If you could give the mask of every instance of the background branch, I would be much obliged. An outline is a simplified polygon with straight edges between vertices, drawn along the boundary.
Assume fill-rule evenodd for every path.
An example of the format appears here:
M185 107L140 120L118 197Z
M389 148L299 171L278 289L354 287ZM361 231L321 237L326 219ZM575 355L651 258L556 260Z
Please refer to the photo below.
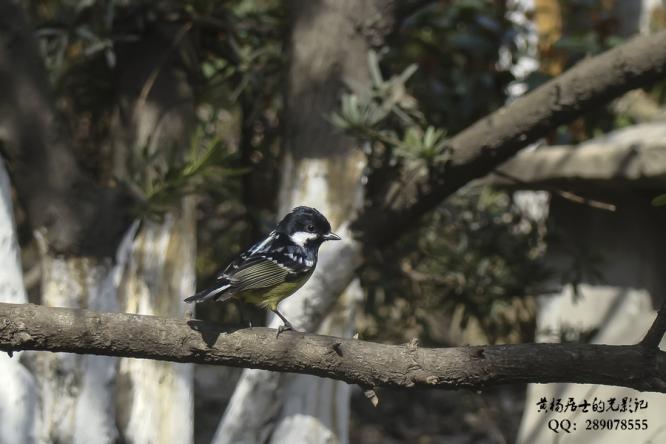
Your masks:
M91 311L49 307L27 304L4 304L0 305L0 349L5 351L36 350L117 356L257 368L277 371L309 374L341 380L367 387L398 387L481 388L497 384L565 382L617 385L644 391L666 392L666 352L653 352L640 345L622 346L571 344L528 344L431 349L418 347L414 341L407 345L390 345L296 332L285 332L276 338L275 330L264 328L234 330L197 320L182 320L117 313L97 313Z
M484 176L523 148L565 123L569 122L604 103L612 100L633 89L649 85L663 78L666 71L666 31L654 35L635 38L626 43L595 57L584 60L566 72L477 122L450 139L447 145L450 156L432 167L429 174L422 177L411 186L406 188L400 183L394 185L399 188L400 199L379 203L366 211L356 223L356 228L363 230L363 242L369 245L384 245L398 238L400 233L418 221L420 217L435 207L444 199L472 180ZM387 196L395 195L395 189L388 189ZM384 224L387 219L392 224Z

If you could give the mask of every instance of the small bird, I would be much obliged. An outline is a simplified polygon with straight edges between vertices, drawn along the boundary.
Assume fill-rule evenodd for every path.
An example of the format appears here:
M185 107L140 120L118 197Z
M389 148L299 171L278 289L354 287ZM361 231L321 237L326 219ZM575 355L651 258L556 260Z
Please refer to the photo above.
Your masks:
M242 253L227 266L217 277L215 284L185 299L185 302L200 302L212 299L223 301L234 298L271 310L282 319L284 325L279 327L278 335L285 330L293 330L292 324L277 310L279 302L294 293L307 282L314 271L317 263L319 246L326 240L340 240L339 236L331 232L331 226L325 217L316 209L303 206L295 208L280 221L275 229L265 238Z

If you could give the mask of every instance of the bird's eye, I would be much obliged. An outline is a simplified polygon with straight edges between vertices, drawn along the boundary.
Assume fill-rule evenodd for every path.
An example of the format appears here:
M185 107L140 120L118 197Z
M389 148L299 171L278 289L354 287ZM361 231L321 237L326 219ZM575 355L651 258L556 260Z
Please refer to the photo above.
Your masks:
M307 231L313 233L315 229L314 225L310 224L306 226Z

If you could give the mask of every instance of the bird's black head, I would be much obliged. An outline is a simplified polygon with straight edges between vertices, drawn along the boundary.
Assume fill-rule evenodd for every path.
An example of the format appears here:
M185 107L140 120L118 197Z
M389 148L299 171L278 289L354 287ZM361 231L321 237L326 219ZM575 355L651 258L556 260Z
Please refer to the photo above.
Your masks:
M339 240L340 237L331 232L331 228L330 224L324 216L317 210L310 207L300 206L295 208L280 221L276 229L277 232L289 236L293 242L301 246L317 246L327 240Z

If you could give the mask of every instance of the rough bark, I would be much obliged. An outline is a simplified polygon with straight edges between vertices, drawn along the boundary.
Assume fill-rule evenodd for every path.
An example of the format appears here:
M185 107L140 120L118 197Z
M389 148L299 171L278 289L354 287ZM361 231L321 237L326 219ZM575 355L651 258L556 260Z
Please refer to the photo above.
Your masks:
M351 335L353 327L353 307L359 296L358 286L353 286L335 303L341 293L350 282L360 259L360 249L347 228L363 204L362 181L365 159L358 143L334 128L326 117L338 108L339 97L346 83L364 88L370 87L367 57L369 46L365 32L373 29L378 37L388 28L380 25L390 14L388 1L321 0L308 2L292 2L290 10L292 31L288 46L290 61L287 77L284 144L285 158L283 162L278 209L279 217L298 205L313 206L326 215L336 232L346 239L343 243L323 245L317 270L308 284L296 294L283 302L279 308L297 328L330 334ZM290 376L247 369L243 374L213 441L217 444L245 442L289 443L302 441L305 435L312 442L348 442L349 390L345 384L303 376ZM273 326L281 321L274 319ZM320 328L324 315L326 319Z
M415 343L403 345L387 345L358 340L287 331L276 337L276 329L256 328L236 329L196 320L183 320L119 313L105 313L65 308L51 308L29 304L12 304L0 303L0 349L6 351L41 350L152 359L165 361L249 367L322 376L368 387L416 388L423 387L450 389L464 388L477 389L500 384L532 382L572 382L623 386L643 391L666 392L666 352L649 350L640 345L622 346L575 344L534 344L458 347L438 349L421 348Z
M150 177L155 174L154 163L157 159L164 164L182 161L189 148L194 116L193 92L187 80L189 76L184 70L181 55L189 49L186 28L165 26L149 32L136 42L128 43L118 48L119 67L116 87L120 94L113 134L114 171L118 177ZM196 247L194 201L192 197L180 198L176 195L171 209L158 220L143 220L132 246L130 259L118 293L121 312L178 317L183 317L187 308L183 300L185 296L194 293ZM138 443L176 442L186 444L193 441L193 365L158 361L121 359L119 365L116 393L119 428L125 442ZM154 161L148 162L138 154L145 149Z
M35 380L33 376L20 360L21 353L16 353L13 360L7 356L0 356L0 373L3 378L3 384L0 384L0 442L32 444L36 442L36 434L38 425L37 406L38 399ZM11 186L1 157L0 160L0 265L0 302L22 304L28 302L23 282L18 242L16 233L11 195Z
M633 89L649 85L663 78L666 71L666 30L651 36L638 37L598 56L584 60L568 71L479 121L450 139L448 146L450 157L433 168L431 175L416 181L414 186L398 194L399 198L393 200L389 206L387 202L370 209L360 217L355 227L363 231L363 242L369 246L388 244L445 198L473 179L482 177L523 148L559 126ZM390 190L389 195L395 194L395 190ZM391 220L391 224L383 224L387 220Z

